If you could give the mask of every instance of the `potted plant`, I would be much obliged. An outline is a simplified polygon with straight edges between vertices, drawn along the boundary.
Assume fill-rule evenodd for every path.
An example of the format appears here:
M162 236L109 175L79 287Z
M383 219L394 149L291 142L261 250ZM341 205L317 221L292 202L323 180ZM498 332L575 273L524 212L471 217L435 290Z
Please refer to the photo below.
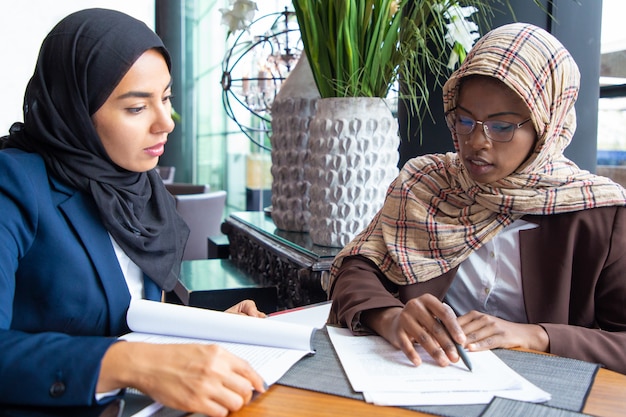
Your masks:
M486 21L492 12L491 7L481 0L293 0L294 6L304 45L321 98L342 97L387 97L398 79L402 79L404 90L399 97L406 99L413 112L420 114L424 112L430 91L439 83L443 82L458 62L462 62L474 42L479 37L477 24L466 19L475 14L477 18ZM433 79L430 86L427 79Z
M342 247L368 224L382 206L389 185L398 174L399 146L398 125L386 97L401 78L403 87L400 98L406 98L410 110L420 118L424 115L429 92L434 87L426 79L441 83L458 61L462 60L478 35L478 25L465 19L485 6L479 1L465 1L462 8L460 2L448 0L292 0L313 77L322 98L317 101L317 110L309 125L307 176L309 183L309 232L314 244Z

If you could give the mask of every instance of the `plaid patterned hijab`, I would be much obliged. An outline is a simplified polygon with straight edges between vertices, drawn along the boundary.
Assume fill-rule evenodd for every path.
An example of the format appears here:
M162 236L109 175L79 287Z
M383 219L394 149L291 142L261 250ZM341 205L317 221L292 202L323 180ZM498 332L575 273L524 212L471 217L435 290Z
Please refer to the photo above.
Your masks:
M519 95L528 106L538 139L532 154L516 171L496 183L480 184L471 179L456 153L425 155L409 160L390 187L384 206L367 228L342 250L331 267L331 282L335 279L338 268L346 256L359 254L373 261L391 281L399 285L406 285L435 278L455 267L509 224L527 214L548 215L605 206L626 205L626 193L623 188L606 178L596 176L580 169L562 154L574 135L576 124L574 105L578 94L580 77L576 63L562 44L546 31L529 24L515 23L494 29L478 41L460 68L452 74L443 89L445 112L455 107L458 94L459 80L469 75L486 75L500 80ZM458 150L458 140L453 136L454 146Z

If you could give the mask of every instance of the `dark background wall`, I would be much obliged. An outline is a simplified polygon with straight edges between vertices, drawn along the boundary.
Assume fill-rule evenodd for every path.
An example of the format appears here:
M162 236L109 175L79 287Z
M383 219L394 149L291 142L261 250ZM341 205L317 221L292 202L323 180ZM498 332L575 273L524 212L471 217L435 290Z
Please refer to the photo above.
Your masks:
M511 0L515 17L500 5L494 6L500 10L492 20L492 28L515 21L531 23L546 29L564 44L578 64L581 74L581 87L576 106L578 128L571 143L564 154L582 168L595 172L597 149L597 128L600 64L600 46L602 7L602 0L540 0L547 13L530 0ZM402 140L400 147L400 164L417 155L440 152L453 151L452 141L443 117L443 106L441 89L431 92L429 104L434 116L434 121L427 117L419 127L417 120L409 120L404 107L400 106L398 114ZM422 139L420 144L420 137L417 129L422 129ZM486 28L481 28L482 35L487 32Z
M172 100L173 108L183 117L192 112L188 111L193 104L193 94L189 90L189 80L193 80L192 70L188 56L190 52L188 46L191 42L190 28L185 18L185 8L188 2L184 1L155 0L155 31L161 37L171 56L172 64L172 90L174 94ZM193 177L194 155L193 156L194 140L190 129L191 123L177 123L174 130L168 137L167 152L160 158L159 165L176 166L175 178L176 182L191 182Z

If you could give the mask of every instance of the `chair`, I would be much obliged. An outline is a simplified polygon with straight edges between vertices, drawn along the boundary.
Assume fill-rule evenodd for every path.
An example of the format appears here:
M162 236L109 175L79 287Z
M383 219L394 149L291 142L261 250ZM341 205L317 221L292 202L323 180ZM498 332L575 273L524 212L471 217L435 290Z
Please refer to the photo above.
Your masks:
M190 228L190 235L183 256L183 260L204 259L208 259L208 237L221 234L221 226L226 200L227 191L221 190L220 191L208 192L193 194L188 194L174 195L176 202L176 207L178 212Z
M173 166L157 166L156 168L158 173L159 173L165 185L166 184L170 184L174 182L175 170L176 168Z

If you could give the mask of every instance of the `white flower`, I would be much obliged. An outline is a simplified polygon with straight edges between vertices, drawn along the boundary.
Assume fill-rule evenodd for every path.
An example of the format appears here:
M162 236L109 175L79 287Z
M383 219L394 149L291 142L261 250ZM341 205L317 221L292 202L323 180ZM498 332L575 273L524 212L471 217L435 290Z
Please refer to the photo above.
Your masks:
M231 8L222 8L219 10L222 14L222 24L228 26L229 30L229 34L241 30L247 29L254 17L256 11L258 10L256 2L249 0L230 0Z
M475 42L480 36L478 32L479 29L476 23L466 19L479 10L474 7L461 7L456 3L443 10L443 15L451 22L446 25L448 30L445 36L445 40L453 49L451 53L447 67L452 70L456 67L458 63L463 61ZM444 6L439 5L440 12Z

